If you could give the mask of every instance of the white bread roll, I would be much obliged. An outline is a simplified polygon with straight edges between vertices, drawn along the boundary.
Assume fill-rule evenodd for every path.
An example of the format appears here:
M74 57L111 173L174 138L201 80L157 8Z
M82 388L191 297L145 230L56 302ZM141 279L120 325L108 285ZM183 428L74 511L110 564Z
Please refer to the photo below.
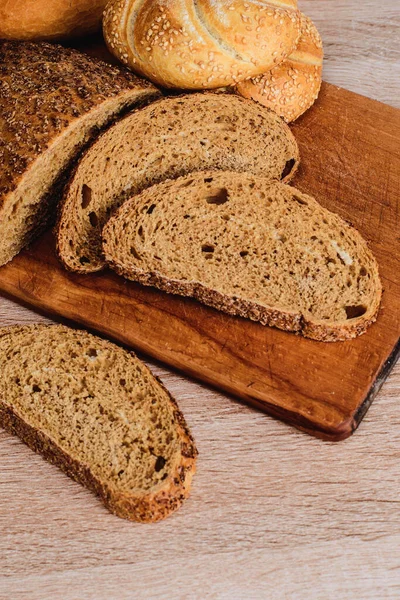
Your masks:
M104 13L103 25L105 40L111 52L120 60L135 71L162 86L186 89L210 89L234 84L245 79L262 73L284 60L296 47L300 34L300 14L297 8L297 0L167 0L110 0Z
M101 28L102 14L108 0L75 0L71 1L63 0L5 0L0 3L0 39L27 40L61 40L94 32Z
M296 50L283 62L264 74L238 84L236 91L245 98L250 98L273 110L288 122L294 121L309 108L317 99L322 81L323 47L321 38L316 27L309 17L302 15L302 33Z

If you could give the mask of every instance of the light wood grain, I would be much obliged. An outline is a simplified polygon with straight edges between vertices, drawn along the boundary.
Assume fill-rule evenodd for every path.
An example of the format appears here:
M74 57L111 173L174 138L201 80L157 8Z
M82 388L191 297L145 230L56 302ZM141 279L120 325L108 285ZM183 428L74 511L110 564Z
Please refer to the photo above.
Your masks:
M0 596L1 600L177 598L259 599L396 600L400 597L400 365L396 366L354 437L336 445L312 439L239 403L153 364L154 368L178 400L195 436L201 454L191 499L172 518L152 526L129 524L108 514L98 500L10 436L0 431ZM327 56L324 79L400 107L400 72L398 54L398 10L395 2L368 0L361 4L353 0L308 0L300 4L315 20L324 35ZM0 325L45 320L38 315L0 297Z

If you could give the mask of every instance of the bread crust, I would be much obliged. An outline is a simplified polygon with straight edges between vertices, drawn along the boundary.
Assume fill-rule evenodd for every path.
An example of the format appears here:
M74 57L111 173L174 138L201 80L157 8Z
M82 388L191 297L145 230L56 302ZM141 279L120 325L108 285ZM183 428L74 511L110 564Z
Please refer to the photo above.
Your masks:
M89 465L84 464L73 458L43 431L33 427L24 420L12 407L8 405L0 398L0 426L12 434L17 436L35 452L40 454L47 460L58 467L74 480L83 485L99 496L107 508L114 514L122 518L142 522L156 522L166 517L172 512L176 510L189 495L192 478L196 471L196 459L198 454L194 441L186 424L185 420L174 399L162 383L156 376L159 385L165 391L172 406L181 442L181 460L159 489L154 492L140 496L136 496L121 492L99 480L92 472ZM15 333L22 333L26 330L37 331L47 327L57 328L65 330L70 328L60 325L50 325L39 324L32 326L17 326L0 329L0 338ZM149 374L153 377L149 368L144 365ZM137 358L133 352L128 353Z
M161 86L185 89L210 89L235 83L264 72L285 59L295 48L300 35L300 14L297 8L297 0L261 2L254 0L227 0L218 3L208 0L111 0L105 9L103 23L104 36L109 50L123 63Z
M273 110L287 122L292 122L304 113L314 103L318 96L322 81L323 48L321 38L315 25L308 17L302 14L302 33L296 50L284 61L266 73L239 83L236 88L237 93L246 98L250 98Z
M100 29L102 16L107 0L76 0L69 2L62 0L5 0L0 7L0 38L15 40L60 40L92 33Z
M157 271L146 272L133 268L127 269L107 255L107 250L105 250L106 259L110 267L123 277L147 286L152 286L168 293L192 298L229 315L237 316L255 321L265 326L271 326L289 332L297 333L314 340L324 342L334 342L350 340L363 334L376 320L379 309L380 294L372 315L368 318L355 323L339 326L325 322L317 323L310 321L303 315L299 313L292 313L266 307L255 302L229 296L205 286L198 282L184 282L176 280L170 280Z

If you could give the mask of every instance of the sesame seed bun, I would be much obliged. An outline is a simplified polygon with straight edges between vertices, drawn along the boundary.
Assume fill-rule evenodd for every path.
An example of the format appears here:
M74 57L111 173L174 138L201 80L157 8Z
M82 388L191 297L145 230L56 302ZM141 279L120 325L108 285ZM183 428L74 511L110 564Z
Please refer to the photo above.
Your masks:
M322 80L323 49L321 38L316 27L309 17L302 15L302 33L297 47L286 60L269 71L261 75L238 84L236 89L239 94L247 98L252 98L267 107L272 109L287 122L293 121L310 108L318 96Z
M295 48L299 40L301 28L297 0L271 0L267 2L256 0L199 0L195 2L187 0L110 0L105 10L103 22L104 36L109 50L122 62L133 70L164 87L186 89L211 89L234 84L245 79L262 73L286 59Z

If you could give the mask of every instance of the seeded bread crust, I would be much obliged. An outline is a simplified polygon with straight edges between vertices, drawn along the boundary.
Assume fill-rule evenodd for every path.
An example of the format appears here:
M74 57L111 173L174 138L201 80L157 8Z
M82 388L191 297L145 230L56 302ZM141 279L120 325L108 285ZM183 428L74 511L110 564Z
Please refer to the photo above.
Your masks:
M315 25L309 17L302 15L301 26L302 31L300 39L296 48L285 61L263 74L239 83L236 88L237 93L246 98L250 98L273 110L288 122L294 121L313 105L318 96L322 81L323 49L321 37Z
M8 261L44 228L50 216L50 208L55 202L59 190L68 170L83 147L121 112L133 106L149 102L161 95L149 82L141 80L125 69L112 66L74 50L51 44L39 43L2 41L0 46L0 218L2 233L0 237L0 265ZM6 239L4 228L7 224L10 228Z
M33 427L24 420L23 416L19 414L0 396L0 426L12 434L17 436L35 452L40 454L47 460L57 466L69 476L89 489L99 496L107 508L117 516L131 520L142 522L156 522L166 517L172 512L176 510L189 495L192 479L196 470L196 460L198 452L184 418L174 399L156 376L158 384L166 394L172 407L181 443L181 459L174 472L170 473L165 485L154 493L138 496L117 490L114 486L108 485L100 480L92 473L90 465L84 464L73 458L42 430ZM46 328L56 329L62 333L69 329L61 325L45 325L39 324L31 326L16 326L0 329L0 340L5 336L28 332L39 332ZM95 344L100 339L86 332L79 332L86 337L89 344ZM129 354L137 360L134 352L126 352ZM147 366L143 365L146 371L153 377ZM102 340L101 344L114 345Z
M118 259L114 242L118 227L127 219L133 223L134 215L129 213L130 207L140 206L141 196L137 196L125 203L111 218L103 230L103 249L106 260L110 267L120 275L144 285L157 287L165 292L193 298L220 311L259 322L263 325L273 326L283 330L298 333L313 340L327 342L343 341L354 338L364 333L372 323L376 321L380 303L382 291L377 265L373 255L369 253L370 266L375 284L375 295L364 316L342 324L326 321L318 322L315 318L311 320L299 312L291 312L264 306L254 301L224 294L197 281L184 281L167 277L156 270L146 270L135 267L132 263L127 264ZM226 183L231 178L241 176L237 174L204 172L195 174L173 181L169 181L154 187L153 198L151 188L142 193L146 195L149 202L157 202L157 192L163 187L163 194L176 185L177 193L181 187L186 188L185 181L192 178L195 187L197 176L200 185L201 178L213 176L215 185L223 185L225 176L225 185L230 186ZM315 204L315 200L293 188L282 186L295 193L296 197ZM351 228L357 238L362 239L360 235L352 225L346 223L346 227ZM244 175L243 180L249 176Z
M289 332L297 333L314 340L324 342L333 342L344 341L355 338L364 333L376 320L379 309L379 301L372 317L356 324L339 327L326 324L317 324L306 321L302 315L267 308L253 302L238 298L230 297L196 282L183 283L179 281L169 279L157 272L145 273L141 270L132 268L128 269L116 262L110 256L106 256L110 267L121 276L144 285L155 287L168 293L193 298L215 309L228 314L241 317Z

